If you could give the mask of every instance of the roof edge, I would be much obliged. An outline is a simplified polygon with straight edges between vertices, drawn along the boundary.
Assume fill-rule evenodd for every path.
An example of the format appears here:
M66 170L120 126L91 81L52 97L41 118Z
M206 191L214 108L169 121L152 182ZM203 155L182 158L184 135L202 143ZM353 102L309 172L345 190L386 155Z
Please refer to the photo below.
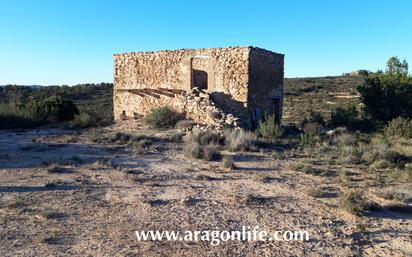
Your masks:
M114 57L118 56L122 56L134 54L143 54L141 53L149 54L165 52L170 52L188 50L199 50L218 49L243 49L245 48L258 50L262 50L277 54L284 55L279 53L278 53L262 48L252 46L248 45L249 46L233 46L221 47L201 48L183 48L168 50L147 51L140 51L128 52L113 54Z

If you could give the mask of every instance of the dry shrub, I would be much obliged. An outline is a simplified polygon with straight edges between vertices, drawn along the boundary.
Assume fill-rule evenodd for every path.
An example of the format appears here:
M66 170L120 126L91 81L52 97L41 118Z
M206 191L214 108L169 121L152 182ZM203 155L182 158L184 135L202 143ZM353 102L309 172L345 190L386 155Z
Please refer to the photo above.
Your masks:
M232 156L226 155L223 158L223 165L224 167L232 170L237 168L233 160Z
M214 144L218 145L219 144L223 141L221 137L218 134L211 131L204 131L196 129L197 130L193 130L183 138L183 139L186 144L196 143L202 146L205 146L210 144Z
M211 161L218 161L222 159L221 153L219 151L217 146L212 144L204 146L202 150L203 150L202 157L204 160Z
M226 130L224 134L225 142L226 147L231 151L256 151L258 150L257 141L257 137L255 133L247 131L241 130Z
M412 119L408 119L400 117L399 117L395 119L394 119L388 123L384 130L384 133L386 137L397 137L408 138L408 139L412 138Z
M355 215L360 216L366 212L366 211L370 210L374 207L373 204L366 200L364 196L363 191L359 190L353 190L345 193L341 195L339 203L340 208L346 211L351 214Z
M208 161L217 161L221 159L221 155L219 151L219 142L222 142L221 138L218 134L208 131L193 130L193 131L184 137L183 140L185 144L184 147L184 151L187 156L199 159L204 159Z

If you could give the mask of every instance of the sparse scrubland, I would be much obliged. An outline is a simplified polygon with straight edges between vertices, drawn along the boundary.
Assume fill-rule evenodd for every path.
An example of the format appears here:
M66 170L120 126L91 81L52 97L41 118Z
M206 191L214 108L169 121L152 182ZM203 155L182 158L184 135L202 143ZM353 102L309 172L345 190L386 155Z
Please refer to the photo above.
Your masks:
M70 117L56 115L62 107L53 100L50 108L35 96L36 107L21 106L15 101L5 101L0 107L1 128L15 128L20 126L16 120L8 127L2 122L12 117L31 118L32 110L40 110L42 122L31 124L37 126L52 123L57 126L39 127L35 130L5 130L0 133L0 195L1 245L0 254L6 256L18 252L29 256L74 254L107 256L120 255L137 255L160 256L171 253L193 256L228 255L238 256L245 252L250 256L274 255L287 256L411 256L412 244L410 236L412 215L412 122L410 92L412 79L402 63L397 58L389 60L387 72L362 72L355 76L297 79L286 79L285 122L282 126L275 123L273 116L267 115L255 131L230 129L219 131L196 128L193 123L166 107L155 109L143 120L133 119L110 125L110 116L97 117L91 108L93 100L101 109L101 99L89 99L90 106L86 107L66 88L62 89L68 97L60 99L72 102L77 111L70 107ZM239 229L242 225L273 229L305 229L309 231L311 240L304 242L267 244L246 242L227 242L215 248L206 242L140 242L134 239L134 230L164 230ZM41 93L30 92L19 95L25 99L32 93L36 96ZM7 109L13 104L17 104L18 108ZM79 92L90 89L81 87ZM12 87L6 90L19 90Z

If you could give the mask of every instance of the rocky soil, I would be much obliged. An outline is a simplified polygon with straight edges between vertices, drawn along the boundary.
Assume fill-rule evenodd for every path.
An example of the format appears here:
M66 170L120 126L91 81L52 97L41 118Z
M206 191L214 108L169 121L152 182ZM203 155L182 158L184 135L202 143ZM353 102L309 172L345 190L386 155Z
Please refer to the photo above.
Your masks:
M139 151L111 143L94 143L85 134L61 129L43 129L19 132L0 132L0 256L355 256L412 256L412 214L387 211L376 211L362 217L354 217L338 209L338 196L340 192L338 184L329 178L300 173L291 168L300 162L294 158L276 158L272 153L225 153L233 156L237 169L231 170L225 169L222 163L191 159L185 156L179 144L167 139L173 131L149 132L141 128L134 132L153 135L159 138L149 149ZM135 230L239 230L243 225L259 227L268 231L281 230L309 230L310 240L306 242L224 242L215 247L208 242L138 242L134 234ZM328 194L320 199L308 195L309 190L321 186L328 188ZM114 126L107 131L119 131L125 128ZM51 169L52 163L58 163L58 169Z

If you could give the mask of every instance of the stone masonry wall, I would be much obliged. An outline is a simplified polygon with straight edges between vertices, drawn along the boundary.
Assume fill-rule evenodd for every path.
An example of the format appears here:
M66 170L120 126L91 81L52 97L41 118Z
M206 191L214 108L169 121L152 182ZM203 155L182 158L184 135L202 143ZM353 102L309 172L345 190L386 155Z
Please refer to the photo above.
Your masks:
M191 79L190 74L190 67L187 62L192 62L191 68L208 71L208 80L212 80L214 87L213 92L229 96L232 100L245 106L247 105L247 97L249 47L230 47L228 48L190 49L184 49L172 51L143 52L120 54L114 55L115 66L114 71L114 113L115 119L119 119L122 111L125 111L127 116L133 116L133 113L144 115L155 106L164 105L175 106L175 98L169 98L161 95L160 99L147 96L143 97L129 92L118 92L117 89L123 89L164 88L190 90L187 86ZM186 109L187 116L198 122L206 122L203 118L196 117L196 113ZM227 101L219 101L226 105ZM223 109L228 106L222 106Z
M221 122L231 124L238 119L248 126L260 119L266 113L271 113L277 110L279 121L282 113L284 55L253 47L229 47L227 48L187 49L168 51L127 53L114 55L114 116L116 120L120 119L124 111L127 117L138 115L146 115L152 108L166 105L184 114L196 122L219 127ZM160 93L156 97L150 96L147 90L158 90L163 88L184 90L180 92L174 92L174 98ZM193 95L192 88L198 86L205 89L207 96ZM221 118L216 119L216 112L220 113ZM138 93L144 90L144 94Z
M283 91L284 69L284 55L258 48L252 47L249 56L249 69L248 102L248 108L250 113L256 112L257 108L260 115L259 119L264 117L265 113L272 114L277 108L278 122L280 122L282 113Z

